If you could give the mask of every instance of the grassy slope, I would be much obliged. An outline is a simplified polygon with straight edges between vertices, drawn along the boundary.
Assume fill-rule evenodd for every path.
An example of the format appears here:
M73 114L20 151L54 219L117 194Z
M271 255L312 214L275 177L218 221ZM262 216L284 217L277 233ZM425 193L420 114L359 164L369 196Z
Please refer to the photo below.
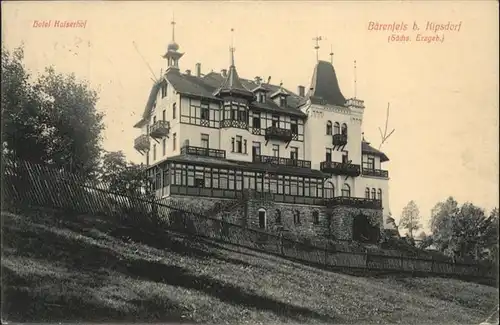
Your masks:
M405 323L423 324L434 323L477 324L484 320L497 303L498 289L450 279L424 278L418 279L374 278L362 278L321 270L276 257L229 245L184 237L178 234L168 233L161 241L155 240L148 245L120 239L112 235L111 226L94 217L76 221L55 222L53 218L19 215L2 212L3 228L2 284L3 290L2 319L12 321L111 321L237 323Z

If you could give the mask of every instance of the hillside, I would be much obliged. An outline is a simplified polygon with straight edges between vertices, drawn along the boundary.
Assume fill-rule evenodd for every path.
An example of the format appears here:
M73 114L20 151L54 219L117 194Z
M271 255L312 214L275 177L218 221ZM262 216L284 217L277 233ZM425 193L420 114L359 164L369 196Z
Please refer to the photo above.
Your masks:
M349 323L478 324L488 317L494 307L498 305L498 290L491 287L449 279L427 278L362 278L318 269L273 256L226 244L222 244L169 232L160 239L151 238L149 243L138 243L116 235L116 226L97 217L81 216L77 218L60 214L32 212L14 213L2 212L3 229L2 284L2 320L18 322L71 321L103 322L118 321L213 323Z

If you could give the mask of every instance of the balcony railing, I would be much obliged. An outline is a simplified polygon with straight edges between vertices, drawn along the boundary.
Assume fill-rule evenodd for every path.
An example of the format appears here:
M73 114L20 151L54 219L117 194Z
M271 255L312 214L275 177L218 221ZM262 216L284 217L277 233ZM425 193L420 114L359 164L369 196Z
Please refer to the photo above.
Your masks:
M341 196L339 197L330 198L324 200L326 206L329 207L345 206L358 208L375 209L382 209L382 203L380 200L364 198L352 197Z
M147 135L143 134L144 135L141 135L134 140L134 148L139 151L144 152L144 151L148 151L150 147L150 141Z
M332 137L332 144L335 146L343 146L347 144L347 135L343 134L334 134Z
M311 163L310 161L302 160L287 158L283 158L271 156L261 155L254 155L253 158L253 162L256 163L268 163L277 165L281 165L290 167L311 168Z
M291 130L272 126L265 129L265 136L266 140L270 139L274 139L287 142L292 140L293 138L293 134Z
M346 106L351 107L364 108L364 102L365 101L354 98L351 98L346 100Z
M215 149L199 147L189 146L183 146L181 149L181 154L189 155L206 156L206 157L219 158L225 159L226 157L226 151L224 150Z
M320 170L326 173L329 173L339 175L344 175L348 176L355 177L359 176L361 174L360 167L360 165L337 162L325 161L320 163Z
M150 131L150 136L154 138L161 138L167 135L168 135L170 129L170 125L168 121L160 120L161 121L157 121L151 126Z
M233 128L248 129L248 124L246 121L233 119L225 119L221 121L221 127L224 128Z
M363 168L362 170L362 174L368 176L373 176L377 177L388 178L388 172L387 170L373 169L367 168Z

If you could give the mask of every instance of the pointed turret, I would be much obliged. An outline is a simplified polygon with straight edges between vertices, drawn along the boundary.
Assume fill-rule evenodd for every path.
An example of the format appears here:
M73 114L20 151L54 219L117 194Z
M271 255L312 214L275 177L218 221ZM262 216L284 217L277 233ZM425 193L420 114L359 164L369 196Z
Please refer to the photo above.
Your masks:
M310 89L306 97L310 99L313 104L345 106L346 100L341 91L338 82L335 70L331 63L324 61L318 61L315 67L311 83Z
M170 43L168 44L166 53L162 56L163 58L167 60L167 68L166 72L173 69L179 70L179 64L178 66L179 59L185 54L183 53L178 52L179 49L179 45L175 42L175 25L176 23L173 19L171 23L172 27L172 39Z

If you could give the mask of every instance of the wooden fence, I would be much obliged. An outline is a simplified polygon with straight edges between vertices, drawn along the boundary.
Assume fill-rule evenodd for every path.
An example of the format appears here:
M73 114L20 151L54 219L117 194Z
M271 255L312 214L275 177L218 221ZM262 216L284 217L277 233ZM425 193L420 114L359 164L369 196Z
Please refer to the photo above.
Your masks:
M23 207L32 206L52 208L84 214L102 215L133 222L138 227L153 226L234 244L300 261L328 267L371 271L392 272L408 272L488 279L495 279L497 272L494 266L476 262L464 263L445 261L430 257L416 256L412 257L382 251L372 252L365 250L344 250L339 246L316 243L306 243L291 239L284 236L244 227L217 219L191 211L180 204L164 204L141 197L133 197L111 192L104 184L94 181L85 181L82 177L57 169L27 162L2 159L3 174L2 195L5 203Z

